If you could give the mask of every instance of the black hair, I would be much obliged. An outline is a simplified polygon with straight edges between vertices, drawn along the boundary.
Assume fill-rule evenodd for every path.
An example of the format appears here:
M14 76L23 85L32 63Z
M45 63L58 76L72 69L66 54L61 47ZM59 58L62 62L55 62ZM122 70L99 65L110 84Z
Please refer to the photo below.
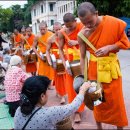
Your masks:
M77 10L79 16L84 17L85 16L87 12L95 13L96 12L96 8L95 7L92 3L88 2L84 2L80 4Z
M28 115L32 112L35 107L35 106L38 102L42 93L46 94L47 89L51 82L51 80L48 80L50 79L44 76L34 76L29 78L25 81L25 82L22 89L21 96L21 111L23 114Z
M71 13L66 13L63 17L63 21L66 23L70 22L74 22L75 20L75 16Z

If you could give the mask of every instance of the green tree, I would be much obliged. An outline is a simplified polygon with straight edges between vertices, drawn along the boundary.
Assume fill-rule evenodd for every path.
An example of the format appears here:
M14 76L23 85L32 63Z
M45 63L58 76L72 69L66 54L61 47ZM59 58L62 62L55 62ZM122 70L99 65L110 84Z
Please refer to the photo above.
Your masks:
M0 6L0 29L4 31L7 31L7 28L11 29L10 28L9 23L11 16L12 18L13 13L11 9L10 8L4 9Z
M18 28L20 31L20 27L21 29L24 24L24 13L20 5L13 5L11 8L13 12L13 15L11 19L9 19L14 21L10 22L14 24L13 25L12 24L13 28Z
M92 2L98 10L99 12L99 14L106 14L118 17L127 16L125 17L130 17L130 0L87 0L88 2ZM77 7L80 3L85 2L87 1L85 0L77 0ZM77 15L77 13L75 10L75 15Z

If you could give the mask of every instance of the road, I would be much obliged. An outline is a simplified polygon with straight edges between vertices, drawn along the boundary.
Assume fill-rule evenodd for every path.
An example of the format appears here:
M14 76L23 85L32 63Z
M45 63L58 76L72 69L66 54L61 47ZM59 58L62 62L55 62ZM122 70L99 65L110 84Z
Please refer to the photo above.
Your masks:
M121 65L121 69L123 77L123 91L125 102L126 108L128 119L129 121L130 119L130 75L129 77L130 73L130 50L126 50L126 51L121 50L118 54L120 61ZM79 124L74 124L73 122L73 127L76 129L96 129L96 125L93 115L92 111L91 111L86 108L85 107L85 111L82 114L82 122ZM48 106L59 105L60 99L56 97L56 95L55 90L49 90L49 99L47 104ZM116 127L111 125L103 124L103 128L106 129L116 129ZM127 129L130 129L130 125L129 123L128 127L124 127ZM73 120L73 116L72 114L72 118Z
M130 50L121 50L118 54L118 56L120 60L121 68L123 79L123 91L124 97L126 108L128 119L130 122ZM73 124L74 128L77 129L96 129L96 125L93 115L92 111L88 110L90 109L85 108L85 110L82 114L82 122L79 124ZM50 90L49 92L49 96L48 105L50 106L55 105L59 105L59 101L61 101L55 96L55 92L54 90ZM116 129L116 127L111 125L105 124L103 124L103 128L106 129ZM125 129L130 129L130 123L127 128L126 126ZM73 120L73 115L72 118Z

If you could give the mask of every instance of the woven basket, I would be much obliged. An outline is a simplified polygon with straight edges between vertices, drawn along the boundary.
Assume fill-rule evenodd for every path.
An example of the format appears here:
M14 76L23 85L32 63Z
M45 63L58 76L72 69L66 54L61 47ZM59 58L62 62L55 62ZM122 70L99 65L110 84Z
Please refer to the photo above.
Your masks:
M63 120L57 123L56 126L57 129L60 130L62 129L63 130L63 129L70 130L72 129L72 122L70 118L71 117L68 117Z

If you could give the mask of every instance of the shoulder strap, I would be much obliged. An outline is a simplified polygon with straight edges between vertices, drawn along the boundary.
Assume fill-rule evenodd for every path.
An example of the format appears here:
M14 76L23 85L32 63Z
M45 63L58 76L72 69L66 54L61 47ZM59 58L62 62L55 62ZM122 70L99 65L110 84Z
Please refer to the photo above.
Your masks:
M38 111L43 107L39 107L38 109L34 111L25 124L22 129L22 130L26 129L25 128L28 124L30 120L34 115L37 111Z
M68 36L65 32L64 30L60 32L64 35L64 36L67 41L69 41L70 40ZM76 51L77 51L78 54L80 55L80 54L78 50L75 46L72 46L72 48ZM67 49L67 51L68 51L68 50Z
M23 35L23 40L25 40L25 42L29 45L30 49L31 47L29 43L25 37Z
M90 48L95 51L97 50L93 45L83 34L83 33L80 32L78 35Z
M47 46L39 37L38 41L40 42L45 46Z

